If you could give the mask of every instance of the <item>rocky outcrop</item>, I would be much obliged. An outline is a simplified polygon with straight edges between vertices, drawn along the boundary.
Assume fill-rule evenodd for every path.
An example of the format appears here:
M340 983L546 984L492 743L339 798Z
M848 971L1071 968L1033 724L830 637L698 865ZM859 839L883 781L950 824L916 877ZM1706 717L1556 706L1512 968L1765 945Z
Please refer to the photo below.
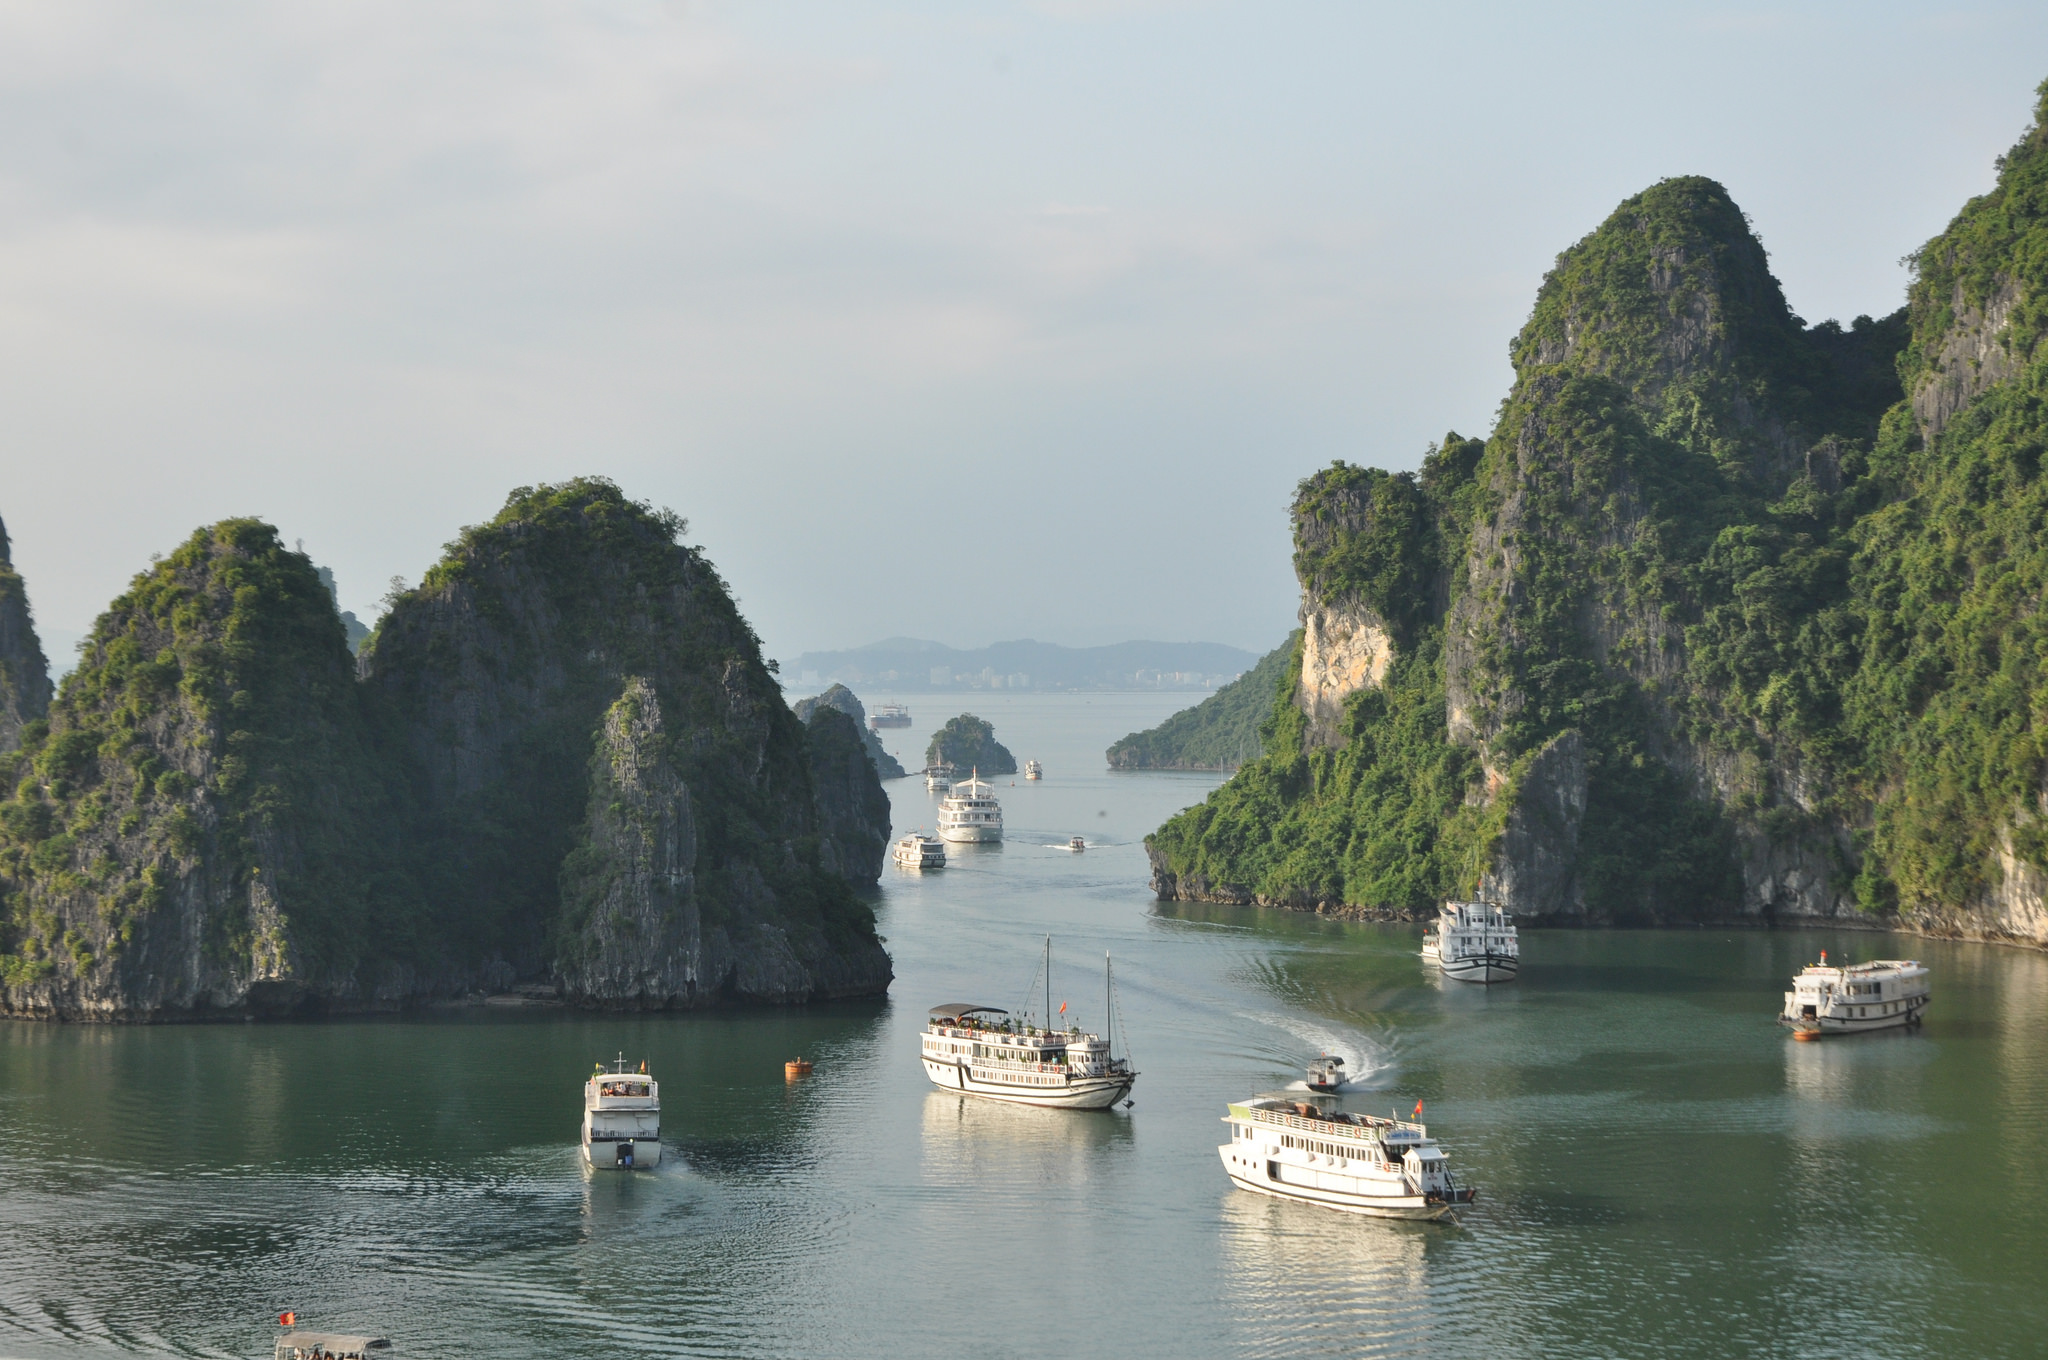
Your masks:
M891 965L877 940L849 950L838 947L828 933L787 910L765 879L752 873L730 878L708 923L695 876L701 847L689 788L677 770L657 691L644 677L628 677L620 697L607 711L592 761L588 810L582 840L565 860L562 878L564 917L557 972L565 999L606 1010L696 1008L733 1001L783 1003L872 994L888 985ZM841 761L861 761L857 745L847 743ZM850 723L845 715L827 709L829 725Z
M48 738L14 757L12 800L0 808L0 877L8 907L0 926L0 1009L10 1014L83 1019L149 1019L395 1005L426 990L472 984L477 970L441 977L372 950L371 938L401 926L414 898L393 867L392 812L360 710L343 633L308 561L283 547L270 526L239 519L202 531L138 578L97 622L70 683L51 711Z
M586 987L576 997L590 1004L699 1006L719 997L792 1000L888 985L870 908L851 889L874 879L871 812L836 788L819 797L805 728L784 702L752 633L710 563L675 541L681 521L626 500L609 482L583 479L559 486L521 489L492 523L468 530L420 586L398 601L360 657L365 684L392 719L410 759L420 810L417 837L425 863L444 867L429 888L465 926L465 948L509 960L523 978L581 965L582 935L566 927L563 865L591 842L591 745L633 676L654 700L672 773L688 790L697 857L691 869L695 907L741 949L783 940L812 983L783 968L708 974L717 983L614 998Z
M14 750L20 745L23 727L46 716L53 692L48 665L34 628L24 583L12 564L10 546L4 523L0 523L0 754Z
M1953 286L1950 307L1954 318L1933 357L1913 388L1910 404L1924 442L1932 444L1950 420L1979 397L2018 372L2026 356L2015 352L2011 324L2023 298L2018 281L2003 275L1981 305L1971 304L1960 281Z
M1294 701L1308 719L1308 742L1334 748L1344 743L1343 718L1345 700L1358 691L1382 685L1395 654L1391 632L1376 612L1360 604L1341 605L1304 599L1300 614L1303 630L1301 673Z
M877 778L871 755L864 749L863 732L853 717L834 707L819 706L809 714L806 727L811 776L821 832L821 863L856 885L873 886L879 881L892 829L890 803Z
M627 500L606 481L520 489L493 523L470 529L354 659L330 595L310 563L257 521L228 521L200 533L142 575L100 620L47 724L0 764L0 1012L47 1017L144 1020L396 1007L520 983L601 1007L682 1007L882 994L891 977L870 907L854 890L877 877L888 808L848 718L825 709L817 749L780 697L754 638L710 565L675 541L681 521Z
M883 746L879 738L869 726L864 707L856 695L843 684L835 684L822 694L798 701L793 707L796 717L809 726L817 709L822 707L835 709L852 719L864 749L879 778L886 780L905 777L907 773L901 764Z
M951 764L957 771L978 772L981 777L1017 773L1018 767L1012 752L995 740L993 725L972 714L962 714L949 720L933 736L926 752L927 764L934 766Z
M1106 750L1105 759L1112 770L1169 769L1192 770L1232 770L1262 754L1261 727L1270 716L1277 692L1287 678L1302 640L1298 630L1249 670L1191 708L1173 715L1155 728L1130 734Z

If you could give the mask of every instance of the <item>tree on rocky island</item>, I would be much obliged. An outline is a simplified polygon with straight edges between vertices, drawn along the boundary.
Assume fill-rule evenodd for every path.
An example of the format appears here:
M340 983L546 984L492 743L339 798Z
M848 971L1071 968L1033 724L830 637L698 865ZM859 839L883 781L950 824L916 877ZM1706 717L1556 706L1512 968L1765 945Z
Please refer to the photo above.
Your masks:
M995 740L993 725L969 712L951 719L933 736L926 753L927 765L949 765L960 771L976 770L983 775L1015 774L1019 768L1011 752Z

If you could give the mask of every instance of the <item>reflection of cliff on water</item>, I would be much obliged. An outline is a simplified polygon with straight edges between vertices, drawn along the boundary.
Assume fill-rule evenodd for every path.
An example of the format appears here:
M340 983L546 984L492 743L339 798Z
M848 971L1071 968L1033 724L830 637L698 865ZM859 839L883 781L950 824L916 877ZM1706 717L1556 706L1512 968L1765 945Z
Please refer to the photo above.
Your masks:
M1286 1355L1412 1353L1430 1341L1432 1303L1428 1268L1445 1234L1456 1227L1370 1219L1230 1188L1221 1210L1221 1242L1225 1295L1238 1326L1237 1344L1248 1353Z

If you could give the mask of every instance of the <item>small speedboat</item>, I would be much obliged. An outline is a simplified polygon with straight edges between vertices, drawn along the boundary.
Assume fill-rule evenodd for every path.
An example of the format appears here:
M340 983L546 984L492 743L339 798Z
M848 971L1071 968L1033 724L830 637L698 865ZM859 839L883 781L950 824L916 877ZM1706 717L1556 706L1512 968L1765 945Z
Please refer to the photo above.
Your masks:
M1342 1057L1325 1054L1309 1065L1306 1080L1310 1090L1322 1093L1332 1093L1338 1091L1345 1083L1344 1062Z
M1071 837L1067 848L1074 852L1082 852L1087 848L1085 838L1079 835Z

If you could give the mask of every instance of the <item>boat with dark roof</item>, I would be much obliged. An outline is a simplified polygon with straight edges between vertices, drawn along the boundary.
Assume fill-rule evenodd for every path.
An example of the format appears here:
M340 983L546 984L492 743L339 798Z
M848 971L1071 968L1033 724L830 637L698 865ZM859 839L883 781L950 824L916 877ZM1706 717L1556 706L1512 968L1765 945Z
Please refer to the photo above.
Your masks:
M1127 1057L1114 1057L1107 1036L1113 1023L1114 991L1105 959L1105 1006L1110 1020L1101 1036L1078 1028L1053 1029L1032 1024L1029 1014L1017 1019L1004 1009L972 1003L951 1003L931 1008L926 1029L920 1035L922 1060L929 1078L942 1089L1016 1103L1072 1109L1106 1109L1127 1098L1137 1076ZM1046 948L1045 1005L1050 1015L1049 937Z

